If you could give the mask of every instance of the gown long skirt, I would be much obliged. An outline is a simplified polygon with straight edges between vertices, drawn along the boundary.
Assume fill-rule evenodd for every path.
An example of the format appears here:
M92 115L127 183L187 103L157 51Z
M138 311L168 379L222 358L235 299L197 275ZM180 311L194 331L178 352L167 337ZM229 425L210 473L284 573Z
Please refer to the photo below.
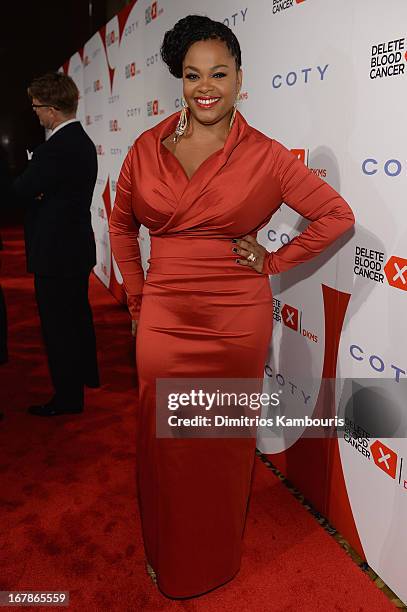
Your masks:
M255 438L198 438L168 439L156 437L156 378L262 378L272 331L272 298L268 276L236 263L231 241L227 239L190 238L175 236L152 237L150 265L144 288L136 342L136 355L139 383L139 402L137 418L137 475L139 502L146 558L156 572L160 589L166 596L174 598L192 597L206 592L229 581L239 571L243 534L248 503L255 448Z

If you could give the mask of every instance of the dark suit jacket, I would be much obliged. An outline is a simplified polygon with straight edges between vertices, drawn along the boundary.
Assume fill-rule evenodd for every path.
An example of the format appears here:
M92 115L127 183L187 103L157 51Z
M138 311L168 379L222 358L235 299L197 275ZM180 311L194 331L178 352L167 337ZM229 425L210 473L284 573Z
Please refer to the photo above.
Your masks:
M96 263L96 247L91 222L90 206L97 175L97 158L95 146L78 121L64 126L36 149L24 173L14 181L13 190L16 195L26 201L25 237L28 271L37 274L55 276L71 276L90 271ZM42 199L34 199L42 193Z

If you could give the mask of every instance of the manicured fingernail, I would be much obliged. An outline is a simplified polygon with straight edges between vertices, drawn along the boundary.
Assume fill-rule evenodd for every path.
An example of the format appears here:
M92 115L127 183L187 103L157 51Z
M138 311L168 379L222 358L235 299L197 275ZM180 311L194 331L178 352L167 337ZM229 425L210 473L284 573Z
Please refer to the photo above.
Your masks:
M238 251L238 250L235 246L232 250L232 252L237 253Z

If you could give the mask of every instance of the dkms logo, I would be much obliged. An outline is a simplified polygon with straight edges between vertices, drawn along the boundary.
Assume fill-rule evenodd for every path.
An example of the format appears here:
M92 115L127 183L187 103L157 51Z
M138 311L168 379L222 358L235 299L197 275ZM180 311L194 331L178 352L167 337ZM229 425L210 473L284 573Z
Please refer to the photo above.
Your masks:
M296 71L291 71L284 74L275 74L272 78L272 89L278 89L284 86L292 87L298 84L308 84L317 81L317 82L325 80L327 71L329 64L324 65L326 66L307 67Z

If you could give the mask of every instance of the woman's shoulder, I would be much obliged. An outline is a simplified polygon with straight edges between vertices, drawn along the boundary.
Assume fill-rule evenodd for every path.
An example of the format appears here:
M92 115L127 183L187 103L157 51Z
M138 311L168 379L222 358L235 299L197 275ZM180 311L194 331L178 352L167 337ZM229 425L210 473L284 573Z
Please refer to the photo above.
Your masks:
M249 132L249 136L254 143L255 143L271 149L275 146L280 147L285 147L279 141L275 139L273 135L269 135L250 125L248 125Z
M276 142L279 144L272 136L263 132L251 125L247 124L247 133L249 142L257 147L261 147L265 152L273 152L273 143Z
M273 135L269 135L257 129L252 126L249 126L249 134L252 141L258 145L262 145L273 154L273 156L283 155L283 156L287 155L290 157L295 155L280 141L276 139Z
M275 167L287 167L291 166L301 168L302 170L303 163L299 164L300 156L300 151L295 151L291 150L279 140L278 140L272 135L267 134L252 126L247 123L247 143L259 150L270 159Z

